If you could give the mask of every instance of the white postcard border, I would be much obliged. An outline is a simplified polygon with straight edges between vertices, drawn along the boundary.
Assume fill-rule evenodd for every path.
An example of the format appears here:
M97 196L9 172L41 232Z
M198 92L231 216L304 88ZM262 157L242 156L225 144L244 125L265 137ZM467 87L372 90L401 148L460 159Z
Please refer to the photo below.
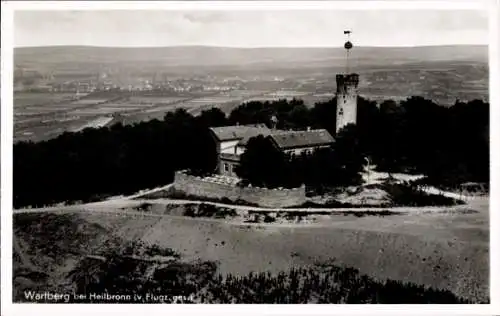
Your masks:
M13 130L13 14L15 10L113 10L117 9L130 10L266 10L379 10L396 9L407 10L422 9L445 10L488 10L490 14L490 38L489 42L490 66L490 96L491 112L490 135L500 135L499 96L500 79L499 74L498 50L499 32L497 1L461 1L337 1L323 2L319 1L297 2L273 1L219 1L183 2L179 1L165 2L147 1L143 2L121 1L75 1L71 2L45 1L36 2L32 1L2 2L1 71L1 213L1 274L2 316L21 315L105 315L113 314L130 315L170 313L174 315L179 314L201 312L205 315L219 315L223 313L245 315L265 314L282 315L371 314L369 315L431 314L435 315L464 314L486 315L499 314L500 275L498 269L500 265L499 250L500 234L498 230L500 217L500 186L498 185L500 156L498 141L495 137L491 137L491 163L492 177L490 210L490 268L491 305L393 305L283 305L279 306L259 305L176 305L82 304L75 305L53 304L12 304L12 152Z

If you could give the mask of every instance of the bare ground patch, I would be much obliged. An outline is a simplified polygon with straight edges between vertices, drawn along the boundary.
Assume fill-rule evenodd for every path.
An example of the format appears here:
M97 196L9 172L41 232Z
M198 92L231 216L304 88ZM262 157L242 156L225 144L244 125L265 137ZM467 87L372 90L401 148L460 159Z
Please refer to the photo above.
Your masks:
M31 278L30 269L25 267L17 255L14 266L18 268L15 281L19 288L31 288L43 285L47 277L59 277L55 284L64 284L64 277L56 271L67 271L73 269L81 256L75 249L102 256L102 249L117 249L116 240L123 240L119 243L137 242L147 248L152 247L175 249L185 262L200 260L218 263L218 273L244 277L250 273L268 272L274 275L294 267L306 267L322 262L331 262L340 267L354 267L364 274L379 280L389 279L431 286L438 289L447 289L458 295L476 301L484 301L488 298L489 262L488 217L485 212L464 214L429 214L393 216L374 216L356 217L351 215L339 216L328 225L322 226L299 227L282 225L259 226L245 225L233 225L223 221L201 221L196 218L181 216L150 217L137 215L138 211L125 214L81 212L62 216L63 221L50 217L39 219L40 214L28 214L23 223L35 221L36 234L29 236L17 229L15 234L30 246L22 250L35 260L31 263L39 269L37 278ZM165 205L152 207L147 212L157 212L166 213ZM179 206L170 206L169 212L180 214L185 211ZM73 244L75 235L80 242ZM108 238L110 232L114 239Z

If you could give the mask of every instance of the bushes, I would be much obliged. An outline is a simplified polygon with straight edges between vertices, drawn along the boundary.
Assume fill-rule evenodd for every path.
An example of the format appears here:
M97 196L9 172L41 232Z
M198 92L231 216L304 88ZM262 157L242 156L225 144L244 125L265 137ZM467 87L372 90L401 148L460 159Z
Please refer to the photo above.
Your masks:
M264 223L271 223L276 221L276 218L269 215L270 214L265 214L264 219Z
M429 194L417 188L417 186L409 183L403 184L391 184L387 183L382 185L383 189L387 191L390 195L392 199L393 206L451 206L456 205L463 204L465 202L448 197L446 197L441 195Z
M38 286L46 291L75 291L79 293L140 294L143 299L132 303L161 303L146 300L144 293L159 295L183 295L189 298L188 302L217 303L377 303L386 304L392 303L421 304L427 303L442 304L471 303L447 291L433 289L418 285L393 280L379 281L361 274L355 269L335 266L328 264L296 268L274 274L267 273L251 273L244 275L217 275L217 264L213 262L180 260L179 254L173 250L155 245L151 246L141 241L125 241L100 228L99 235L111 236L108 242L95 249L95 253L89 249L87 242L97 237L82 234L82 222L76 221L74 217L63 217L57 222L58 216L43 216L41 221L44 225L37 225L39 214L16 215L15 220L16 233L33 249L37 259L47 256L64 259L59 263L63 265L70 249L78 249L80 260L65 279L55 281L36 274L31 275L30 280L37 280ZM26 298L18 283L14 283L14 301L25 302ZM146 260L150 257L161 256L174 257L174 261L161 263ZM14 269L14 281L20 276L29 277L29 270ZM86 253L105 257L101 260L85 257ZM88 299L69 303L97 303ZM214 214L211 207L204 210L210 214ZM55 265L49 265L45 271L51 271Z
M256 304L304 304L309 303L334 304L465 304L470 302L444 290L438 290L410 283L391 280L377 281L365 275L361 275L357 269L333 266L294 268L274 274L268 273L250 273L246 275L216 275L216 264L208 262L191 263L175 262L155 268L151 278L145 278L143 273L152 267L149 263L114 257L93 271L92 276L100 276L80 279L78 288L100 293L106 289L111 293L149 293L155 295L182 295L189 299L183 303L200 303L223 304L233 303ZM142 299L133 303L172 303L168 300L151 302L142 294ZM24 296L18 295L17 300L23 300ZM86 284L82 284L83 280L88 280ZM87 300L79 303L91 302Z
M185 205L185 210L183 214L184 216L195 217L223 218L230 217L234 217L238 214L234 209L230 209L202 203L198 205L195 204Z
M365 303L389 304L394 303L418 304L427 303L444 304L469 303L449 292L427 288L413 284L390 280L383 282L376 281L365 275L360 275L356 269L335 267L322 268L314 267L304 267L283 272L273 275L269 273L253 273L243 276L228 275L218 279L213 280L207 289L207 299L202 298L202 303L290 304L317 303L352 303L356 304Z
M382 184L377 184L369 186L371 189L378 188L387 192L390 198L391 202L386 202L375 207L402 207L407 206L414 207L437 206L451 206L464 204L463 201L440 195L426 193L426 192L418 188L417 183L395 183L388 181ZM346 203L340 202L332 198L324 203L317 203L310 201L308 201L301 205L296 207L290 207L291 209L296 208L369 208L374 206Z

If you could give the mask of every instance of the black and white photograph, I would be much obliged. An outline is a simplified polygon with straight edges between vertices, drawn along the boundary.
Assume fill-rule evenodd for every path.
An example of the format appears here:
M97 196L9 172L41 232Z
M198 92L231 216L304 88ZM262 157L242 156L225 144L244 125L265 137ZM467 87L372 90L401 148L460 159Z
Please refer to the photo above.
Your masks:
M11 120L11 165L5 166L2 137L2 199L11 199L7 213L2 215L2 261L9 260L9 271L2 270L2 294L15 304L491 304L490 235L490 13L488 6L419 8L359 6L310 6L300 10L284 2L266 9L265 3L243 6L201 3L201 7L163 4L162 8L118 9L86 9L74 1L60 9L12 9L12 67L8 87L12 103L2 96L2 107L12 105L11 112L2 112L2 120ZM12 183L5 183L4 172L11 167Z

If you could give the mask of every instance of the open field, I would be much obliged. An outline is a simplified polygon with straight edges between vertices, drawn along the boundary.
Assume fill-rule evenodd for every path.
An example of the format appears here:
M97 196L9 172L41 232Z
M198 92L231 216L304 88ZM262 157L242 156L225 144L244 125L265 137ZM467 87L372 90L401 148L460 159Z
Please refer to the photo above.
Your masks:
M105 126L114 118L108 117L100 117L80 127L73 130L71 131L77 132L82 130L86 128L98 128L104 126Z
M441 289L447 289L460 296L475 301L487 301L489 288L489 199L478 198L469 202L470 212L412 212L408 214L358 217L353 214L334 215L311 224L301 223L266 224L234 223L229 220L213 218L195 218L183 215L186 207L148 202L153 208L149 211L138 211L135 202L111 203L85 207L85 211L71 211L71 222L77 230L65 225L66 234L78 234L79 238L70 245L65 245L63 236L52 251L62 252L60 266L50 273L65 271L80 260L75 256L81 248L91 253L110 246L104 243L110 233L117 238L174 249L186 260L205 260L218 262L218 272L245 275L250 272L267 272L276 273L321 262L333 262L337 265L353 267L374 278L408 281ZM38 233L26 235L21 231L48 213L34 214L16 214L14 232L26 260L15 268L27 269L28 265L45 272L50 272L51 262L43 262L44 256L34 256L38 252L47 252L40 232L49 233L49 230L39 230L44 225L48 225L46 221L39 222ZM70 216L63 213L54 212L52 216ZM22 219L23 226L16 226L17 219ZM26 285L17 279L17 284Z
M106 102L109 99L82 99L80 100L75 101L71 104L78 105L94 105Z
M72 100L74 97L74 93L47 93L25 92L16 92L14 95L14 103L16 108L35 105L40 105L54 103L67 100Z
M144 95L146 96L132 96L128 98L128 101L133 103L148 105L167 104L176 103L184 100L188 98L184 97L172 97L154 96L150 96Z
M194 115L198 114L203 110L218 107L227 113L250 97L263 94L261 91L248 91L242 90L229 93L194 94L190 96L178 97L138 95L130 96L124 96L121 100L101 99L90 97L76 101L38 105L20 105L15 102L15 140L43 140L56 136L64 131L81 130L84 126L91 125L103 115L123 114L123 124L130 124L146 120L157 119L162 119L167 112L182 108Z

